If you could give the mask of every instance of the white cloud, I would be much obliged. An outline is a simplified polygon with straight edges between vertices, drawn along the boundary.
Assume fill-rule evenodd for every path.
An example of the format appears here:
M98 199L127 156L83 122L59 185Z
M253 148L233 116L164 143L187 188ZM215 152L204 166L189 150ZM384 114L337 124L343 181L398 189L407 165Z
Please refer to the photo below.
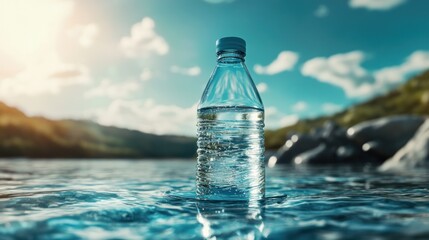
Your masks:
M314 14L316 17L320 17L321 18L325 17L329 15L329 10L327 6L325 5L319 5L317 9L315 10Z
M429 68L429 52L423 51L415 51L400 65L383 68L372 72L366 70L361 65L365 58L365 54L360 51L355 51L347 53L338 54L328 57L320 57L314 58L304 63L301 71L303 75L312 77L322 82L328 83L343 89L348 97L353 98L366 97L389 90L405 79L410 74Z
M257 86L256 86L259 92L259 93L263 93L267 91L268 89L268 85L266 83L262 82L262 83L257 84Z
M269 129L276 129L282 127L291 125L296 123L299 119L298 115L294 114L290 115L287 115L278 111L277 108L270 106L272 107L269 107L265 108L265 120L266 128Z
M141 73L140 75L140 79L143 81L147 81L151 79L153 76L153 75L152 71L148 68L144 68Z
M192 76L196 76L200 75L201 71L201 68L198 66L194 66L189 68L185 68L177 66L172 66L170 70L171 70L171 72L185 75Z
M7 77L11 77L23 70L23 66L18 63L12 58L9 56L8 56L5 54L0 50L0 80Z
M126 56L131 58L140 57L146 57L154 55L164 55L168 53L169 49L169 45L163 37L159 35L155 32L155 21L149 17L144 17L141 22L137 23L132 26L130 36L123 37L120 41L120 46Z
M361 66L365 56L363 52L359 51L354 51L347 53L334 55L328 58L320 57L314 58L304 63L301 71L304 76L310 76L315 78L322 82L328 83L342 88L348 97L355 97L369 95L373 91L371 86L368 82L372 80L371 76Z
M159 134L175 134L196 135L196 116L197 104L187 108L180 107L175 105L167 105L157 104L151 99L141 102L142 101L117 99L111 102L107 109L102 109L95 111L95 119L100 123L106 125L112 125L134 129L137 129L141 131Z
M282 127L284 127L292 125L298 122L299 121L299 117L296 115L287 115L289 116L285 116L280 119L281 128Z
M303 101L300 101L296 103L292 106L293 111L296 112L301 112L307 110L308 106L308 104L307 103Z
M403 64L397 66L393 66L380 69L380 70L376 71L374 75L379 85L385 85L390 86L402 81L408 74L424 70L429 68L429 51L415 51L407 58Z
M99 85L85 93L85 96L90 98L93 97L108 97L113 99L124 98L128 97L129 96L140 89L141 85L141 83L134 81L116 82L116 83L111 81L107 79L101 81Z
M0 95L3 98L12 99L21 95L32 96L44 94L59 94L63 88L75 85L80 85L87 84L91 81L88 70L85 66L59 63L41 64L43 63L30 66L12 77L2 79L0 82Z
M213 4L228 3L234 2L236 0L203 0L206 2Z
M266 107L265 110L265 115L266 119L267 117L271 117L276 114L278 113L278 111L276 107L275 107L269 106L271 107Z
M266 66L265 67L261 65L257 64L254 67L254 71L259 74L273 75L284 71L291 70L293 69L298 60L298 54L294 52L290 51L282 51L273 62Z
M68 35L74 38L76 38L79 44L84 47L87 48L93 45L94 42L99 33L99 29L97 25L95 23L91 23L89 24L76 26L69 31L68 30Z
M322 109L324 112L329 114L337 112L340 110L341 110L341 106L337 104L331 103L325 103L323 104L322 105Z
M371 10L388 10L398 6L406 2L406 0L350 0L349 2L349 6L353 8L365 8Z

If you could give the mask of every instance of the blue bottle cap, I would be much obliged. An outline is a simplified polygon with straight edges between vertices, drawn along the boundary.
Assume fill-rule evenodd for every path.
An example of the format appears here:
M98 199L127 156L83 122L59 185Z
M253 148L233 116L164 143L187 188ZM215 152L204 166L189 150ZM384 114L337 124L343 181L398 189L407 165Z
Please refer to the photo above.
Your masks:
M216 42L216 53L227 50L235 50L240 51L245 54L246 52L246 43L242 38L236 37L225 37L218 39Z

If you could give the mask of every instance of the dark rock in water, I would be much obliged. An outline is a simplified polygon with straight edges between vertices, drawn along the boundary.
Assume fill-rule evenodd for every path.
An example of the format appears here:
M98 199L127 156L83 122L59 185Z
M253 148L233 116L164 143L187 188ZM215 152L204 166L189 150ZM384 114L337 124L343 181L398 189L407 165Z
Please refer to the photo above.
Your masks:
M347 137L346 130L333 122L326 122L321 128L315 129L308 134L304 135L294 135L288 139L283 147L279 149L275 157L270 158L269 166L273 166L277 163L312 164L348 163L346 164L354 163L371 162L375 161L375 158L362 150L360 145L351 140Z
M429 118L418 130L412 139L403 147L391 158L384 163L379 169L382 171L397 171L415 169L419 167L424 167L429 168Z
M317 147L302 153L295 157L293 163L297 165L302 164L364 164L368 163L379 164L380 160L362 151L358 146L352 145L347 145L347 143L343 145L334 145L331 143L321 143Z
M414 116L410 116L401 116L387 117L364 122L356 125L348 129L347 132L348 137L360 145L361 145L363 150L382 159L386 159L392 156L411 139L417 130L425 120L425 117Z
M342 145L336 148L335 159L337 164L362 164L366 163L375 164L379 165L382 161L382 159L376 157L368 153L363 151L362 148L357 145L353 143L350 143L350 139L349 141Z
M320 142L318 138L310 135L300 135L296 134L296 135L291 136L286 142L284 146L279 149L276 155L276 162L279 163L291 163L295 157L304 152L312 149L316 147L320 144Z
M320 138L326 139L332 141L337 141L346 138L346 131L345 129L334 122L330 121L326 121L322 127L314 129L311 133L316 136Z
M329 147L324 143L321 144L317 146L317 147L302 153L297 156L294 160L294 164L318 164L329 163L334 159L334 155L335 153L331 147Z
M265 161L267 162L271 157L276 155L276 151L274 150L265 150L264 155Z

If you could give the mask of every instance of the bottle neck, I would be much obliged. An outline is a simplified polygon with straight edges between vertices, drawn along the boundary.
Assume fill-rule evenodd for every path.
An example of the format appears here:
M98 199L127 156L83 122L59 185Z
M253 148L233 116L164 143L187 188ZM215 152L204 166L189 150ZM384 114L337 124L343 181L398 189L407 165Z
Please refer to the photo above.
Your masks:
M245 61L244 56L245 58L245 53L244 53L240 51L222 51L217 53L217 62L220 63L231 63L229 64L237 63L241 63Z

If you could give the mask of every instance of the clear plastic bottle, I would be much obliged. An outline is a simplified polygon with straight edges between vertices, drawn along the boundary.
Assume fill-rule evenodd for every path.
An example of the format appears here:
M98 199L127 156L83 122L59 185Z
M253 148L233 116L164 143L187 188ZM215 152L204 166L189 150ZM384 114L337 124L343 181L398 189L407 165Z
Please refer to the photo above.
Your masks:
M246 51L246 45L243 39L235 37L220 38L216 43L217 64L204 91L198 107L198 156L196 190L198 199L211 200L240 200L247 201L263 199L265 194L264 132L264 109L263 104L244 62Z

